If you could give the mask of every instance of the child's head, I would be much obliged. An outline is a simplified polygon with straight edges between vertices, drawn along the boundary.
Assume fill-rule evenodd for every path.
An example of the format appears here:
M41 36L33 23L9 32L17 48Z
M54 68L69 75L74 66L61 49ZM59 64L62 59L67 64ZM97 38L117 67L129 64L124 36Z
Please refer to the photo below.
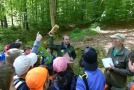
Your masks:
M14 70L12 66L11 65L4 62L1 62L0 65L0 90L10 90L10 86L14 72Z
M14 61L17 57L21 55L21 51L19 49L15 48L8 50L5 55L6 61L8 63L12 65Z
M31 50L32 49L28 46L24 46L23 48L25 55L26 55L30 54Z
M15 59L14 63L13 64L13 65L15 69L16 74L19 76L21 76L27 73L30 68L37 62L37 55L35 53L31 53L28 55L21 55Z
M96 70L98 67L97 54L96 50L92 47L86 47L86 48L83 53L82 55L81 62L80 64L87 70L92 71Z
M36 67L32 69L27 73L26 78L26 83L30 89L31 90L43 90L46 83L47 83L48 73L47 69L43 67Z
M9 45L5 45L4 48L4 52L7 52L9 49Z
M52 53L53 53L53 51L48 45L46 48L47 52Z
M134 51L131 51L130 55L129 56L129 61L128 66L131 71L134 72Z
M67 67L67 65L66 58L62 57L56 57L58 58L54 59L53 66L54 71L58 72L57 73L66 71Z

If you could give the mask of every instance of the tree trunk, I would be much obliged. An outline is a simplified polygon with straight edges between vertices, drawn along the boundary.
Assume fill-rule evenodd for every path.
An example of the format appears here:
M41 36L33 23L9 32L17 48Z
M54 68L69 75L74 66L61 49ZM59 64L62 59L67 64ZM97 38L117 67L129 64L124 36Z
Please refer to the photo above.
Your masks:
M38 19L37 14L38 16L38 10L37 1L36 3L36 23L38 23Z
M81 21L84 21L85 13L86 7L85 9L86 5L86 0L83 0L81 6L81 16L80 17Z
M3 20L1 18L0 22L1 20L1 26L3 29L4 24L3 26Z
M13 19L13 12L12 1L10 0L11 8L11 18L12 26L14 26Z
M50 21L50 17L49 19L50 15L50 9L49 0L46 0L46 4L47 2L46 7L46 11L47 15L46 13L47 17L48 18L46 18L49 23Z
M44 7L45 9L44 4L46 2L42 1L41 6L41 20L43 24L45 17L45 16L44 13L45 15Z
M14 26L13 19L13 15L11 16L12 26Z
M56 11L54 10L56 10L55 6L56 8L55 4L55 0L49 0L50 9L50 13L51 23L52 28L54 26L56 21L55 22L56 17L55 19L56 15Z
M24 29L29 30L27 17L27 4L26 6L27 1L26 3L27 0L25 0L24 3L24 16L23 27Z
M7 28L8 26L6 15L4 17L4 27Z

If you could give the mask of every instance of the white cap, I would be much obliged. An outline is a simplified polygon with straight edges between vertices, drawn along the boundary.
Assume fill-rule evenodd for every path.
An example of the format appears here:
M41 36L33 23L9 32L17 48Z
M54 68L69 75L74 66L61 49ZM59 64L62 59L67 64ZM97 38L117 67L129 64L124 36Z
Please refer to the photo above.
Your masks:
M110 36L110 38L114 38L120 40L122 42L124 42L125 38L125 35L124 35L120 33L116 33L116 34Z
M13 65L15 69L16 74L19 76L20 76L26 73L30 68L32 66L37 62L37 55L35 53L31 53L28 55L22 55L17 57L14 62Z

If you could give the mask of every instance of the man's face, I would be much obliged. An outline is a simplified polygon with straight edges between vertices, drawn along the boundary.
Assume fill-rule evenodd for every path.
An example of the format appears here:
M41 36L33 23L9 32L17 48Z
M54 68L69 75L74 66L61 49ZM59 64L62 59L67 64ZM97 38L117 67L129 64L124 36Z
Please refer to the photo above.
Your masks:
M129 60L128 65L129 69L133 72L134 72L134 63L130 63L132 62Z
M117 39L111 39L113 47L114 46L115 47L120 45L122 43Z
M64 36L63 41L65 45L68 45L70 42L69 36Z

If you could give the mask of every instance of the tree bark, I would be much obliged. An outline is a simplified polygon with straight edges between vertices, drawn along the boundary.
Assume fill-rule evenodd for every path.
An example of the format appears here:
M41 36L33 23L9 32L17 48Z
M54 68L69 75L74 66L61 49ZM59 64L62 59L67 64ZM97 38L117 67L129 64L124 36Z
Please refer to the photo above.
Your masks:
M24 3L24 16L23 27L24 29L29 30L28 24L27 13L27 4L26 6L27 1L26 3L27 0L25 0Z
M13 12L12 1L10 0L11 8L11 18L12 26L14 26L13 19Z
M36 1L36 13L35 11L36 15L36 23L38 23L38 16L37 18L38 12L38 6Z
M0 22L1 20L1 26L3 29L4 24L3 26L3 20L1 18Z
M56 21L55 22L56 16L56 11L55 0L49 0L50 9L50 13L51 23L52 28L54 26Z
M6 15L4 17L4 27L7 28L8 26Z

